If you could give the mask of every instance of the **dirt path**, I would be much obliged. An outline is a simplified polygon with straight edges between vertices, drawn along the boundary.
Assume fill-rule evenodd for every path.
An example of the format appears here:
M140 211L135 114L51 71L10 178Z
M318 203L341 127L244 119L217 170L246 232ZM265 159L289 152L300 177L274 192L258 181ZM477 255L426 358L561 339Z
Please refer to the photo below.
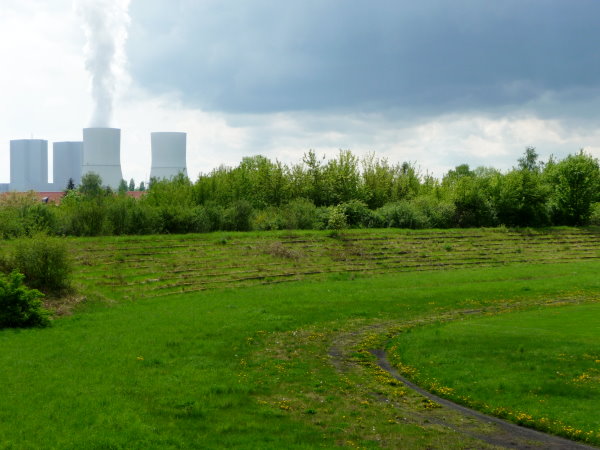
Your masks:
M465 407L434 395L422 389L402 376L392 367L383 350L379 349L370 352L377 357L377 365L407 387L430 400L444 407L457 412L472 419L492 426L493 432L479 433L455 426L450 426L454 430L465 434L489 444L506 448L529 449L593 449L597 448L519 426Z
M404 386L412 393L413 401L398 402L390 398L385 398L378 391L371 394L389 405L393 405L405 420L423 426L431 425L440 426L451 432L457 433L481 443L471 448L552 449L585 449L592 450L598 448L520 426L479 412L431 394L403 377L391 364L381 346L383 342L375 340L369 351L377 360L365 365L352 357L358 344L363 348L368 336L388 336L394 332L395 322L377 322L365 327L360 327L348 332L338 333L332 341L328 351L330 362L339 372L346 373L355 370L360 366L368 367L370 365L384 371ZM439 315L431 320L451 320L456 316L473 313L480 313L484 310L475 311L471 310ZM425 410L419 406L423 401L432 402L440 407ZM519 305L506 305L499 308L483 309L487 311L512 309ZM422 319L418 322L422 324L428 320Z

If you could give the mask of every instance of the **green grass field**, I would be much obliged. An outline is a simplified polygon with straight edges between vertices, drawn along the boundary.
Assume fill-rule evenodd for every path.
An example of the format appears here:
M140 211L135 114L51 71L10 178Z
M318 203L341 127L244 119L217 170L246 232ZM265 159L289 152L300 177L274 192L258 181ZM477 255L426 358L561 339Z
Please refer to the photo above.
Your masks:
M70 299L67 306L53 303L63 314L49 329L0 331L0 448L306 448L339 446L405 448L485 448L482 442L443 424L460 424L461 418L426 403L368 362L367 348L380 345L404 327L467 316L474 321L487 312L526 311L556 301L593 305L600 295L600 243L595 229L553 229L540 231L470 230L404 232L396 230L348 232L343 238L332 238L326 233L225 234L78 239L69 240L76 263L75 283L82 297Z
M597 410L600 393L600 303L585 305L547 306L531 311L504 314L497 316L415 328L393 340L392 345L394 356L404 367L404 372L421 385L454 400L520 423L572 437L589 437L592 442L600 443L600 421Z

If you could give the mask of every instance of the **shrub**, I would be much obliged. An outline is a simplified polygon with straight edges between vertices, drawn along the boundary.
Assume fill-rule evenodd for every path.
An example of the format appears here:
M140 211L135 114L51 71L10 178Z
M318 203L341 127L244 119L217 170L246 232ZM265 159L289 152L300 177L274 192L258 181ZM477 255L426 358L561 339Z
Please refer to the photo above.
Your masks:
M162 232L163 228L163 224L161 215L157 208L151 206L139 201L134 201L130 211L129 225L128 234L149 234Z
M56 210L56 206L38 203L38 204L33 205L28 209L24 218L24 221L28 234L39 232L56 233L58 226L58 222Z
M209 221L210 227L209 231L217 231L223 229L224 219L224 208L221 206L213 202L207 202L204 206L205 213Z
M415 205L405 200L393 203L388 203L378 210L383 218L384 222L387 227L420 229L428 227L428 220L425 214Z
M279 208L271 207L256 212L253 217L253 229L261 231L272 230L279 230L285 228L287 224L281 214L281 210ZM292 226L291 228L296 228Z
M422 196L411 200L411 203L426 216L427 220L428 226L434 228L449 228L455 225L454 220L456 216L456 208L453 202L441 200L431 196Z
M91 200L78 199L80 200L67 205L63 208L62 225L62 231L65 235L84 236L96 236L104 234L110 229L110 224L107 217L107 212L105 207L102 203Z
M251 230L251 218L253 211L252 207L248 201L242 200L238 200L225 210L223 229L230 231L247 231Z
M180 206L173 205L169 206L162 206L158 208L160 215L160 219L162 222L162 231L168 233L191 233L208 232L213 230L213 218L210 211L206 208L202 206L190 207L192 206Z
M48 317L50 313L42 307L41 299L43 295L39 290L27 288L23 283L24 275L14 270L11 274L7 275L0 274L0 329L5 328L28 327L41 327L48 326L50 322Z
M127 234L130 228L130 212L133 200L123 196L124 197L116 197L107 202L106 210L107 226L110 230L112 235L118 235Z
M203 233L210 232L212 228L212 223L211 218L205 207L200 206L192 208L192 221L191 226L189 230L195 233Z
M319 226L320 220L317 208L312 201L303 198L299 198L289 202L288 204L281 208L282 217L285 223L284 227L287 229L306 229L323 228L323 225Z
M42 235L37 235L30 238L23 239L16 243L13 254L8 263L13 270L17 270L26 276L28 286L47 292L58 293L69 288L72 269L71 261L65 244L60 238L53 238Z
M599 202L592 205L590 218L589 221L590 225L600 226L600 202Z
M327 229L337 231L344 230L347 226L347 220L342 207L340 205L331 208L327 224Z
M15 193L11 192L5 197L0 198L0 238L6 238L23 236L38 232L56 233L58 229L58 224L57 207L54 205L49 205L40 203L33 193Z
M353 200L339 204L339 206L346 217L348 226L353 227L364 227L369 228L378 226L378 218L367 206L364 202L357 200Z
M190 208L185 206L174 205L165 205L158 207L163 225L163 231L167 233L189 233L192 225L193 218L193 214Z
M331 207L318 207L316 211L317 215L317 221L315 225L314 229L320 230L324 230L327 229L327 226L329 219L331 211Z
M22 236L26 233L23 222L19 215L18 211L14 207L0 206L0 238L5 239Z

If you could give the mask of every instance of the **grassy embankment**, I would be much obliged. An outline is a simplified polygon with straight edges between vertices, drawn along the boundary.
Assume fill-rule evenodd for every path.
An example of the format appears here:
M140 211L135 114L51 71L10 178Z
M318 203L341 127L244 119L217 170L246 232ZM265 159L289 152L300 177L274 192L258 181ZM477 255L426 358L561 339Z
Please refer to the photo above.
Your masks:
M461 421L451 414L434 408L371 366L347 363L362 358L357 349L402 324L455 314L462 310L527 309L556 298L583 303L597 300L600 292L600 247L595 230L564 230L524 233L483 230L400 232L392 230L348 233L343 239L334 239L323 233L210 235L79 239L70 240L77 263L76 283L88 300L71 315L57 319L49 330L0 331L0 366L4 372L0 384L0 444L7 448L119 448L244 447L269 448L350 445L412 448L481 446L481 442L442 425ZM331 346L338 346L343 358L336 358Z

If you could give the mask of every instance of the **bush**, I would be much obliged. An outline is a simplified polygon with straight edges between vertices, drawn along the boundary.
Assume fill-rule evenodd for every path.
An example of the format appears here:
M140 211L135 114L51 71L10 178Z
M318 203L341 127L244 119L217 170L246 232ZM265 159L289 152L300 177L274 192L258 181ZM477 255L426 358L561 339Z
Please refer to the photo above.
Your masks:
M44 292L58 293L69 288L72 269L71 261L65 244L60 238L53 238L42 235L38 235L31 238L23 239L16 243L13 254L8 263L13 270L17 270L26 276L28 286L38 289Z
M323 228L322 223L320 226L320 220L317 208L312 201L303 198L299 198L289 202L288 204L281 208L281 214L285 223L284 227L287 229L308 229Z
M193 231L194 213L192 208L186 206L172 205L166 205L159 207L159 211L163 226L163 231L166 233L188 233Z
M196 207L192 208L192 221L190 231L196 233L203 233L210 232L212 228L212 222L211 217L205 208L201 206Z
M24 275L14 270L11 274L7 275L0 274L0 329L5 328L28 327L41 327L48 326L50 322L48 317L50 313L42 307L41 299L43 295L39 290L27 288L23 283Z
M58 226L58 221L57 217L56 206L38 203L32 206L28 209L24 218L25 226L29 235L38 232L44 232L52 234L56 233Z
M162 232L163 228L162 218L158 208L147 205L145 203L138 201L133 201L131 208L130 213L128 234L150 234Z
M456 208L453 202L438 199L434 197L425 196L421 196L410 201L420 211L424 214L427 219L428 226L434 228L449 228L455 225L454 220L456 216Z
M321 206L323 207L317 207L316 213L317 215L317 221L314 228L318 230L323 230L327 229L327 226L331 212L332 207L327 207Z
M67 205L63 208L62 225L62 231L64 235L85 236L96 236L106 234L111 228L108 220L106 208L102 203L91 200L87 200L79 199L78 201Z
M417 206L405 200L393 203L388 203L378 210L378 212L382 217L384 222L387 227L404 228L419 229L428 227L429 225L427 217Z
M364 202L357 200L352 200L341 204L339 206L345 214L348 226L352 227L373 228L377 228L383 225L381 217L373 211L369 209Z
M210 227L209 231L218 231L223 229L224 219L224 208L221 206L213 202L206 202L203 207L206 215L209 221Z
M253 211L252 207L248 201L242 200L238 200L225 210L223 228L228 231L247 231L251 230L251 218Z
M19 212L15 208L4 206L0 206L0 239L5 239L17 237L25 235L26 231L22 220L19 215Z
M342 207L340 205L331 208L327 224L327 229L337 231L344 230L347 226L347 220Z
M600 226L600 202L599 202L592 205L590 218L589 221L590 225Z
M256 230L262 231L273 230L278 230L286 228L286 223L284 219L281 214L281 210L279 208L271 207L256 212L253 217L253 224L252 228Z

